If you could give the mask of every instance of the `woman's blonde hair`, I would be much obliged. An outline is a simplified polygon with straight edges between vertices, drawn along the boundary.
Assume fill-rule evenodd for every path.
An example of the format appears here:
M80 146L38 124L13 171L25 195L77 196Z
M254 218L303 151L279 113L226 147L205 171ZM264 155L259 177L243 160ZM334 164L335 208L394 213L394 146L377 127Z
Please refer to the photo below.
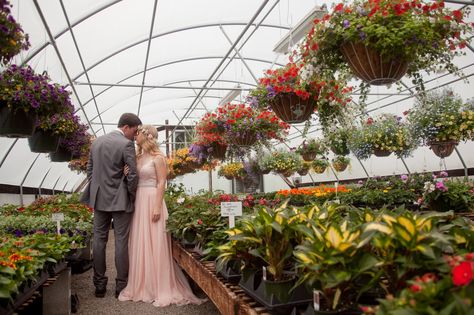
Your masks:
M157 141L158 137L158 133L155 127L151 125L143 125L138 128L139 133L143 134L144 138L143 143L139 144L137 141L137 156L141 156L145 153L149 153L153 155L160 155L165 156L160 150Z

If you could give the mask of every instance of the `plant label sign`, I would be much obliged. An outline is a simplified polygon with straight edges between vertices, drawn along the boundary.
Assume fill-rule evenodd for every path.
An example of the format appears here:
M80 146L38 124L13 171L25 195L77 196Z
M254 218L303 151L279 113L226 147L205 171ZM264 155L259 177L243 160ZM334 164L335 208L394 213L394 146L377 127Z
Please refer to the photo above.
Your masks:
M221 216L224 217L229 217L229 227L232 228L235 226L235 216L241 216L242 214L242 203L240 202L221 202Z
M60 235L61 226L60 223L62 221L64 221L64 214L62 213L53 213L52 216L52 221L56 221L57 225L57 234Z

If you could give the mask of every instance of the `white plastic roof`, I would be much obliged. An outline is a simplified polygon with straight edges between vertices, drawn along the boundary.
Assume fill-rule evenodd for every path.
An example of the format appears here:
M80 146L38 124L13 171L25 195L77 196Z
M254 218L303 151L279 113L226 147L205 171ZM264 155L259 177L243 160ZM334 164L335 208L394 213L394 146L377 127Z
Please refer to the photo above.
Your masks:
M114 129L122 112L137 112L145 124L163 125L167 119L170 124L194 124L207 110L213 110L224 95L238 84L244 89L252 88L265 69L284 64L288 61L287 56L273 52L274 45L315 6L326 4L329 8L334 1L312 0L268 0L264 1L246 0L112 0L39 0L27 1L13 0L13 14L30 38L32 47L15 58L15 64L28 63L39 73L46 70L54 82L70 86L73 101L83 122L90 123L92 133L101 135ZM0 184L72 190L85 178L69 170L66 163L51 163L47 155L31 153L25 139L0 138ZM425 78L427 90L448 84L465 99L474 97L474 53L470 46L466 55L455 60L462 67L470 83L452 75L439 73ZM389 112L399 114L412 106L413 100L410 90L398 92L395 87L372 87L368 109L374 113ZM407 172L402 160L389 157L372 159L362 162L370 175L382 175ZM404 160L410 171L440 170L440 160L426 147L416 150L414 157ZM474 147L472 142L459 145L458 150L468 168L474 166ZM353 157L352 171L345 175L340 175L340 179L365 177L366 173L359 162ZM288 146L297 146L301 141L301 125L291 129ZM464 167L456 153L444 160L448 169ZM461 8L473 1L448 1L450 7ZM333 174L312 176L317 181L336 179ZM319 136L318 125L314 124L310 130L309 136ZM406 77L403 81L407 87L413 86Z

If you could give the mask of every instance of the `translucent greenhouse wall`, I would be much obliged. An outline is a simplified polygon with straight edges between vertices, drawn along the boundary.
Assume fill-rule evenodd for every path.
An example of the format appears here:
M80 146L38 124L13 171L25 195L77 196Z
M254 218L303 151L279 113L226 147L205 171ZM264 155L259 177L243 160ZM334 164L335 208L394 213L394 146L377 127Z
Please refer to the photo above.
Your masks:
M144 123L160 126L168 120L171 125L181 124L192 125L208 110L214 110L222 97L239 83L244 92L236 99L241 101L266 69L283 65L288 61L288 56L272 52L276 43L302 18L316 5L326 4L329 8L334 1L310 0L263 1L239 0L217 1L165 0L156 2L156 13L153 0L129 1L62 0L30 1L13 0L13 14L30 38L32 47L15 58L17 64L28 63L38 74L46 70L54 82L69 86L76 109L83 122L90 122L90 133L101 135L114 129L119 116L124 112L138 112ZM0 184L73 191L83 182L85 176L69 170L66 163L50 162L47 154L30 153L26 139L0 138ZM445 159L444 164L426 147L421 147L409 158L405 159L406 166L393 156L382 158L373 158L362 162L369 176L384 175L463 168L463 164L456 153ZM471 47L467 47L465 55L456 59L455 63L464 70L468 82L450 74L434 73L425 77L427 90L448 85L465 100L474 97L474 53ZM368 101L371 116L387 111L399 115L413 105L412 89L399 91L393 87L372 87ZM201 172L178 179L194 192L208 187L208 173ZM352 156L351 168L338 175L339 180L368 177L361 164ZM468 168L474 167L474 142L459 144L458 150ZM265 175L265 191L270 191L289 187L279 176ZM297 125L291 131L286 145L274 145L284 147L296 147L302 142L301 133L304 125ZM231 191L230 181L217 177L214 171L213 188ZM337 177L330 171L320 175L312 175L314 182L334 181ZM321 135L315 120L307 135L314 138ZM457 9L464 7L463 1L446 4ZM411 88L411 81L404 77L402 82ZM313 182L309 176L303 176L302 182ZM358 102L358 96L354 94L354 101ZM472 12L469 21L474 21ZM360 83L354 80L354 87ZM239 50L238 55L232 46Z

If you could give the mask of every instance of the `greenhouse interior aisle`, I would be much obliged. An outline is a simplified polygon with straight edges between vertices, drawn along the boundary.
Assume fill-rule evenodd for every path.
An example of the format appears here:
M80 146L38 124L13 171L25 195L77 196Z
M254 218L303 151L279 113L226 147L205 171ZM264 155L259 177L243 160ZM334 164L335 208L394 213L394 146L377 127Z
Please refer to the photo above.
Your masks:
M142 302L120 302L114 296L114 279L116 271L114 261L114 240L113 231L110 231L109 240L107 246L107 274L109 278L108 290L105 298L96 298L94 295L94 288L92 280L93 269L83 273L72 276L71 291L77 295L79 299L79 306L77 314L82 315L88 315L93 314L97 315L122 314L136 314L145 315L149 314L160 315L172 314L174 315L187 314L185 315L202 314L211 315L219 313L215 306L209 301L200 305L190 305L178 306L174 305L167 307L156 307L151 304ZM195 292L200 298L205 297L204 293L199 291L193 286Z

